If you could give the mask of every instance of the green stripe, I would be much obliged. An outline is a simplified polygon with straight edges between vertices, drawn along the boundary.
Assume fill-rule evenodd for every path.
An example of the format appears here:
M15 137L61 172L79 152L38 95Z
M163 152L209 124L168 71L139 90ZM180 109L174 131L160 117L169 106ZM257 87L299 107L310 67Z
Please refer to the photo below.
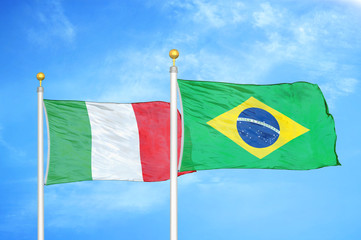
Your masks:
M91 128L86 106L85 102L81 101L68 101L44 100L44 102L46 109L49 128L50 148L50 154L46 185L79 181L92 180L91 167Z

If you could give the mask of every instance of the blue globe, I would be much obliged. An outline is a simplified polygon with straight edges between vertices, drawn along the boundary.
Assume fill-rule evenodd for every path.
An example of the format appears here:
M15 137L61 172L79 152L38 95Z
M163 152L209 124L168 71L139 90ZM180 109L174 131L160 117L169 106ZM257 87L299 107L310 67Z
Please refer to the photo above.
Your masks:
M270 146L276 142L279 136L280 132L280 128L278 123L276 119L273 115L266 111L262 109L258 108L248 108L241 112L237 120L237 129L240 136L244 142L253 147L258 148L264 148Z

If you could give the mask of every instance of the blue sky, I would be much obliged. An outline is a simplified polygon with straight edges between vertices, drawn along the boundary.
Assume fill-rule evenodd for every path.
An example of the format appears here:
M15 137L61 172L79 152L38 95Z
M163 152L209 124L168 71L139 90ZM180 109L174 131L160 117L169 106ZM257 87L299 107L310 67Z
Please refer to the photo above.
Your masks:
M337 152L342 166L307 171L255 170L218 170L202 171L179 178L179 239L218 239L286 240L321 239L361 239L361 180L359 172L361 168L360 122L361 86L361 0L249 1L226 0L220 1L193 0L147 1L103 1L17 0L0 2L0 62L2 79L0 83L0 233L0 239L36 239L37 223L37 87L36 72L43 71L47 77L43 82L45 98L121 102L134 102L158 100L169 101L169 67L172 63L167 52L175 47L181 52L178 60L179 78L240 83L268 84L285 82L306 81L319 84L335 119L337 135ZM169 239L169 182L147 183L94 181L49 186L45 188L45 239Z

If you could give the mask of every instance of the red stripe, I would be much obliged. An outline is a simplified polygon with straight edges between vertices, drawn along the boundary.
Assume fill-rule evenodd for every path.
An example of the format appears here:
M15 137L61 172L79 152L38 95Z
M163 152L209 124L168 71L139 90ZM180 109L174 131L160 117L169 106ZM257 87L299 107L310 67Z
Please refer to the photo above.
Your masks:
M143 180L146 182L161 181L168 180L170 175L170 119L170 104L165 102L148 102L146 103L134 103L132 104L135 114L138 126L139 134L140 152L141 164L142 164ZM181 116L178 111L178 155L179 157L181 146L181 135L182 131Z

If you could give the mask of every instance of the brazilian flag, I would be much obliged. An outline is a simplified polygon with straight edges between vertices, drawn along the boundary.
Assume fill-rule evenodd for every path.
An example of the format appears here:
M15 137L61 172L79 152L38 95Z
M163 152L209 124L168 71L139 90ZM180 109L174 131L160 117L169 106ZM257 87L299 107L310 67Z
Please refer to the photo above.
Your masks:
M249 85L200 81L178 80L178 84L182 101L184 141L180 171L233 168L279 169L302 170L314 169L323 167L340 165L335 149L336 137L334 119L329 113L323 94L317 85L305 82L298 82L290 84L258 85Z

